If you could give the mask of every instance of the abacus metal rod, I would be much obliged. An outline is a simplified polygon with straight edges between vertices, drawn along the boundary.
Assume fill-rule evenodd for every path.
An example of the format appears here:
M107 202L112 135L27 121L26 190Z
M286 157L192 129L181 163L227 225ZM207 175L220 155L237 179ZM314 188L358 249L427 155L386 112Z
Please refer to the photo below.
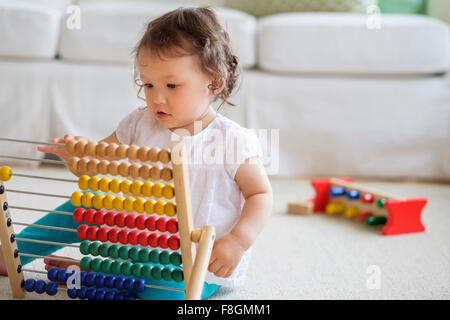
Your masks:
M72 179L57 178L41 176L24 174L16 173L13 172L12 175L13 176L23 177L30 178L38 179L49 180L65 182L77 183L79 181Z
M57 246L61 246L78 248L81 246L78 244L72 244L57 242L40 240L34 239L22 238L16 237L15 240L17 241L30 242L35 243L39 243Z
M24 191L20 190L10 189L9 188L5 190L8 192L12 192L28 194L33 195L47 196L52 197L62 198L66 199L70 199L71 198L70 196L58 195L52 194L40 193L28 191Z
M76 233L77 231L76 229L72 229L60 227L48 226L44 225L30 224L18 222L13 222L14 225L18 225L25 226L33 227L47 229L57 230L61 231L74 232Z
M43 145L58 146L64 146L65 144L56 143L44 142L36 141L32 140L14 139L10 138L6 138L0 137L0 141L6 141L13 142L26 143Z
M36 161L53 164L64 165L66 164L66 162L62 160L56 160L46 159L36 158L22 157L16 156L0 155L0 158L13 159L17 160Z
M46 259L60 261L73 263L78 264L80 263L80 260L73 259L69 259L57 257L46 256L30 254L25 253L21 253L19 252L18 256L21 256L33 258L44 258Z
M12 209L26 210L31 211L43 212L48 213L52 213L64 215L68 215L72 216L73 214L72 212L58 211L50 210L46 210L42 209L25 207L15 206L9 205L8 207Z

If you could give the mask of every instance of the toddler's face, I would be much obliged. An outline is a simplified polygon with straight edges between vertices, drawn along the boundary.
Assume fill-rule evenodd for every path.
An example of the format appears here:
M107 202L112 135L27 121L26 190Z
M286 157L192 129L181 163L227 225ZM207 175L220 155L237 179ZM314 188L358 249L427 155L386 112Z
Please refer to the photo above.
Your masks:
M208 86L212 81L212 78L205 74L201 68L199 58L193 55L178 57L164 56L150 53L150 50L142 50L139 54L139 68L140 78L144 86L145 97L148 108L151 113L159 122L164 127L172 130L180 128L190 128L194 121L201 119L204 114L207 113L212 101L213 95Z

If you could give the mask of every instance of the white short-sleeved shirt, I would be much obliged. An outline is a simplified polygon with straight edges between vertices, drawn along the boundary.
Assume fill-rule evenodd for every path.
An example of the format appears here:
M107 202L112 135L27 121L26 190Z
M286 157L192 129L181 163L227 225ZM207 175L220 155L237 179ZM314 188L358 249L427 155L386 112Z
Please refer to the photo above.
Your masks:
M161 126L157 120L150 113L147 107L141 107L128 114L119 124L116 130L116 136L120 143L165 148L171 148L182 139L187 147L189 158L189 174L192 202L194 228L201 228L205 225L215 226L217 239L229 233L240 218L244 200L239 187L234 178L238 167L248 158L255 156L262 156L261 145L256 135L250 130L219 114L206 128L192 136L180 136ZM244 254L238 266L230 277L226 278L217 277L207 270L206 282L229 286L238 286L244 283L251 255L251 247Z

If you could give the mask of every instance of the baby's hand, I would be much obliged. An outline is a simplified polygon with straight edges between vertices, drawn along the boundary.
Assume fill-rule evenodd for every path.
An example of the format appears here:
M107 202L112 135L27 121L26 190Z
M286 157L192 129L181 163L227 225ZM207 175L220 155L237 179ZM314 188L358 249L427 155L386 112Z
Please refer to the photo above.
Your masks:
M54 154L66 161L72 156L66 151L65 146L65 145L69 140L73 139L78 140L88 140L85 138L80 136L76 136L74 137L69 134L65 134L64 138L58 138L52 139L53 144L54 143L59 143L64 144L64 145L58 146L38 146L37 150L42 152Z
M238 238L231 234L225 236L215 240L208 268L209 271L213 273L218 277L228 278L234 271L238 265L245 251L240 243Z

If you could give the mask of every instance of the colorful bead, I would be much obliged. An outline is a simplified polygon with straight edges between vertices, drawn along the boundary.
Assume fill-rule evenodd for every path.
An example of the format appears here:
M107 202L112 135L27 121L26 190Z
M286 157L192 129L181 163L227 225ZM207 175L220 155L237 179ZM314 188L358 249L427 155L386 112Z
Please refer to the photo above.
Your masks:
M135 228L136 220L136 215L132 214L128 214L125 219L125 224L128 228L132 229Z
M335 187L331 187L329 191L329 195L333 197L340 196L346 195L345 194L346 192L344 187L336 186Z
M105 259L102 264L101 269L102 272L107 274L111 273L112 266L113 260L109 259Z
M129 194L131 189L132 181L127 179L125 180L123 180L120 184L120 189L123 194Z
M95 218L96 210L92 209L89 209L85 212L84 219L87 224L94 224L95 222Z
M150 261L154 263L158 263L160 262L160 258L161 250L157 249L153 249L155 250L151 250L149 257Z
M170 262L170 252L166 250L165 250L161 252L159 256L159 262L162 264L169 264Z
M152 192L153 196L158 198L162 197L162 193L163 185L162 183L158 183L154 184L152 188Z
M140 248L136 246L134 246L130 249L129 253L129 257L131 260L131 261L135 262L139 261L139 256Z
M125 278L124 285L125 289L131 291L134 289L133 287L135 279L133 278L127 278L126 280Z
M97 176L92 176L88 181L88 187L91 191L95 192L99 190L99 184L100 178Z
M132 182L131 187L131 193L135 196L137 197L141 195L141 191L143 183L143 182L139 180L136 180Z
M88 257L83 257L80 261L80 267L82 270L89 271L91 270L92 258Z
M80 223L84 222L84 215L86 211L84 208L78 208L74 210L73 214L73 218L76 222Z
M114 288L114 282L116 277L112 275L107 275L104 280L104 283L105 287L110 288L110 289Z
M184 278L183 271L181 269L175 268L172 273L172 279L177 282L182 282Z
M90 246L91 242L88 240L83 240L80 244L80 248L79 246L80 252L84 255L88 255L90 252ZM55 280L53 279L48 279L51 280Z
M99 248L101 244L98 242L91 242L89 248L89 252L91 255L96 256L98 255Z
M94 224L101 225L105 224L105 218L106 212L101 210L100 210L95 213L94 222L96 223Z
M382 198L378 200L377 203L377 207L382 208L384 208L384 206L387 200L386 198Z
M165 202L163 200L159 200L155 203L154 207L155 213L159 214L157 215L162 215L164 214L164 210Z
M114 226L115 225L115 221L116 213L114 211L110 211L106 213L105 218L104 220L106 225L110 226Z
M99 241L104 242L108 241L108 236L110 229L109 229L105 227L101 227L98 232L97 235L97 237Z
M364 203L372 203L374 201L374 197L373 195L369 193L365 193L361 198L361 201Z
M162 192L163 196L167 199L170 199L174 197L174 187L173 185L169 183L164 186Z
M125 260L129 258L129 252L131 248L130 247L125 245L126 246L122 246L119 250L119 257Z
M137 239L139 244L142 246L147 246L148 244L148 239L149 233L144 231L138 234L138 239Z
M108 254L109 252L109 257L114 258L112 259L117 259L119 257L119 253L120 245L116 244L113 244L109 249Z
M76 191L72 193L71 200L71 204L76 207L80 207L82 205L81 200L83 193L80 191Z
M340 214L344 212L345 208L345 205L340 203L330 203L329 205L328 203L325 209L325 212L330 215Z
M148 197L152 196L152 194L153 182L149 181L145 181L141 188L141 192L144 196Z
M94 286L95 284L95 282L97 274L92 272L90 273L86 276L86 285L89 286Z
M128 236L130 232L129 230L123 229L121 231L120 229L119 236L119 242L123 244L128 244Z
M110 191L114 193L120 193L121 191L121 180L117 178L116 178L112 180L111 181L109 185Z
M138 244L138 240L139 232L140 231L134 230L130 232L128 236L128 243L132 245L136 245Z
M170 263L177 266L181 265L182 261L181 259L181 255L177 252L172 252L170 255Z
M113 228L109 230L108 235L108 240L113 243L117 243L119 238L118 238L120 230L116 228Z
M82 288L81 286L81 288L77 290L77 297L80 299L86 299L86 295L87 291L88 288L83 286Z
M124 209L124 205L125 197L121 196L118 196L114 198L113 203L114 209L118 211L122 211Z
M77 294L77 289L73 288L74 289L69 289L67 290L67 294L69 298L74 299L78 297Z
M99 188L102 192L106 192L110 191L110 185L111 179L106 177L103 177L99 182Z
M166 234L161 234L158 239L158 244L160 248L167 249L168 247L168 239L170 237Z
M110 290L105 293L104 300L110 301L115 300L115 298L116 292L114 290Z
M100 258L96 258L92 260L91 267L94 272L101 272L103 260Z
M122 266L123 262L119 260L114 260L111 266L111 272L116 275L120 275L121 273Z
M173 235L169 237L168 241L168 245L170 249L174 250L178 250L180 247L180 243L179 236L177 235Z
M356 207L349 207L345 209L345 216L350 219L352 219L358 216L359 212L359 209Z
M58 288L58 286L56 282L50 282L46 284L46 293L51 296L52 296L56 295Z
M365 222L366 218L371 216L374 215L370 212L366 212L364 213L360 213L358 216L358 220L362 222Z
M148 238L148 245L149 245L154 248L158 246L158 241L159 235L156 233L152 233Z
M59 268L55 267L53 267L48 270L47 275L48 280L53 281L57 281L58 278Z
M147 200L143 198L137 198L134 202L134 211L138 212L139 213L144 213L145 211L145 204Z
M141 271L144 265L141 263L134 263L132 267L131 268L132 275L136 277L141 277Z
M124 283L126 279L126 278L122 276L119 276L115 278L114 285L115 289L119 290L123 290L124 288Z
M88 187L88 183L90 178L90 176L86 175L82 175L79 177L78 184L79 188L82 190L86 190L90 187Z
M112 245L108 243L102 243L99 248L99 252L100 256L105 257L105 258L110 256L110 252L109 252Z
M167 231L166 226L166 218L162 217L160 218L156 221L156 226L157 230L161 232L165 232Z
M151 273L152 275L152 266L148 264L146 264L146 266L145 264L141 270L141 276L145 278L150 278L152 277Z
M101 274L96 274L95 281L95 283L96 287L101 288L103 288L104 287L105 275L100 273Z
M148 248L141 248L141 249L139 253L139 260L143 262L149 262L150 260L150 255L151 249L147 247ZM147 243L146 244L147 246Z
M133 197L127 197L124 201L123 206L125 211L129 212L133 212L134 210L134 206L135 198Z
M171 217L175 215L176 213L176 206L174 202L170 201L169 201L165 204L164 208L164 212L166 215Z
M87 231L87 238L92 241L94 241L98 239L97 234L99 230L100 229L96 226L90 226Z
M133 289L138 292L143 292L145 289L145 280L143 279L136 279L134 282Z
M161 274L163 279L167 281L171 281L172 279L172 274L173 268L169 267L164 267L162 270Z
M365 219L365 224L368 225L372 226L375 225L383 225L387 222L387 218L386 217L378 216L370 216Z
M145 202L144 206L145 212L149 214L152 214L154 211L155 200L153 199L149 199Z
M347 194L347 198L352 200L354 199L358 199L360 196L360 194L358 190L355 190L354 189L350 190Z
M106 198L103 198L103 207L108 210L110 210L114 209L114 203L115 197L113 195L109 194L104 197Z
M158 280L162 279L162 267L158 265L155 265L152 269L152 270L151 274L154 279Z
M86 296L88 300L95 300L96 293L96 289L92 287L91 287L87 289Z
M123 227L125 227L126 223L127 214L123 212L119 212L121 213L116 214L115 221L115 225L122 228Z
M92 204L94 208L98 209L102 209L104 205L103 203L105 196L104 194L100 193L96 194L95 194L92 200Z
M87 239L87 232L89 228L89 226L84 224L82 225L80 225L77 229L77 235L80 240L84 240Z
M155 216L151 216L147 218L146 223L146 228L151 231L155 231L156 229L156 224L157 218Z
M176 218L172 218L168 220L166 226L168 232L173 233L177 233L178 231L178 222Z
M133 264L132 262L128 261L127 261L122 264L122 266L121 273L126 276L130 276L131 274L131 268Z
M135 224L138 229L143 230L146 228L146 223L147 217L144 215L140 215L136 217Z
M27 279L24 286L25 290L29 292L33 292L34 290L36 281L33 279Z

